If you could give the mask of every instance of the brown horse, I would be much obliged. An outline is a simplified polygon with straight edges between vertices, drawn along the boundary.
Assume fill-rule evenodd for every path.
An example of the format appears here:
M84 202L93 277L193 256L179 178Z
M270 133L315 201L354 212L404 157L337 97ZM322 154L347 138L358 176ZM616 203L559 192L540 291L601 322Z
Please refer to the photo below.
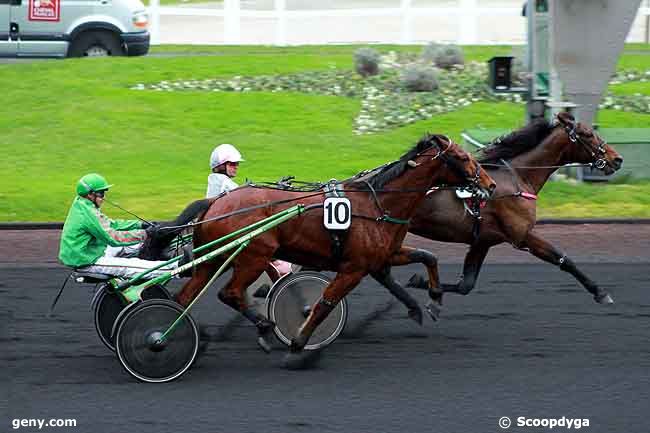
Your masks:
M442 291L466 295L473 289L484 259L492 246L506 242L560 268L574 276L600 304L613 303L611 296L579 270L567 255L539 236L534 229L536 221L537 196L549 178L559 166L571 163L592 163L607 174L612 174L621 167L623 160L621 155L603 141L591 128L576 122L572 116L563 112L558 117L558 124L552 125L544 120L535 122L496 141L484 151L479 161L498 184L496 192L480 212L481 218L478 234L475 229L475 219L469 215L461 201L450 191L440 191L430 194L420 205L411 221L409 232L438 241L470 244L470 248L465 258L463 274L457 284L440 284L437 271L429 274L430 283L419 275L414 275L409 282L409 286L428 289L434 303L429 305L429 312L435 317L442 299ZM433 268L437 269L435 257L427 257ZM395 294L401 299L409 296L400 292Z
M218 294L220 300L241 313L257 326L262 348L268 351L268 343L264 343L264 338L275 325L248 305L243 291L259 277L273 257L314 268L331 270L338 273L315 305L291 345L291 352L300 352L317 326L325 319L334 306L368 274L387 284L397 284L390 275L390 266L408 264L418 259L412 255L412 249L400 247L408 229L407 223L423 200L428 189L435 185L448 184L472 184L486 197L496 188L494 182L471 156L444 136L426 135L417 145L398 160L364 177L357 176L340 184L351 204L352 220L338 253L334 251L332 239L323 225L323 190L307 192L262 188L251 186L239 188L213 202L203 218L206 222L196 227L194 233L194 243L197 247L260 220L297 203L303 204L310 210L253 239L249 246L232 261L233 275ZM198 265L192 278L186 283L176 298L181 305L188 305L215 272L219 263L209 261ZM231 218L210 221L210 219L235 211L264 204L269 204Z

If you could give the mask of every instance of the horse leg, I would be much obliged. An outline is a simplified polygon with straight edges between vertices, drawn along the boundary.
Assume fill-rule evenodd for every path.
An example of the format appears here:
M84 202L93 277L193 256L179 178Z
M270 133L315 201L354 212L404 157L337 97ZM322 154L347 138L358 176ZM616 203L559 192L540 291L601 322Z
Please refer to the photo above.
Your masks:
M408 247L401 247L400 250L391 257L389 263L394 266L401 266L413 263L421 263L426 267L428 274L428 280L418 274L413 275L407 284L408 287L415 287L427 289L431 302L426 306L426 310L434 321L438 320L441 308L443 291L442 291L439 279L438 266L437 258L430 252L425 250Z
M176 296L176 302L186 308L199 292L208 282L216 270L216 265L211 263L203 263L197 267L197 268L191 279L185 284L180 292Z
M385 287L394 296L408 308L408 317L415 321L422 326L422 311L415 299L409 295L399 283L395 280L391 274L391 268L388 266L379 271L371 274L373 278Z
M253 257L249 256L236 261L233 266L233 273L231 278L218 294L218 298L225 304L239 312L256 326L258 333L258 343L263 350L268 353L271 351L271 346L266 339L268 335L273 329L275 324L264 316L257 312L255 308L248 306L244 292L251 284L255 282L264 271L268 262L264 257Z
M365 270L347 273L338 273L334 279L324 290L321 299L314 304L309 315L300 328L297 336L293 338L289 350L293 353L301 352L318 325L323 322L336 305L357 285L366 274Z
M571 274L584 286L587 291L593 295L596 302L603 304L611 304L614 302L611 296L583 273L576 267L575 263L562 252L558 250L552 245L531 230L527 235L523 246L528 248L531 254L547 262L559 267L562 270Z
M440 287L443 292L456 293L466 295L475 287L476 281L484 260L491 246L482 244L473 244L467 254L464 261L463 273L457 283L453 284L440 284ZM419 274L413 274L406 287L411 287L423 289L429 289L429 282Z
M463 273L456 284L442 284L442 290L445 292L455 293L463 295L469 294L474 288L483 263L491 246L486 244L473 244L470 248L464 260Z

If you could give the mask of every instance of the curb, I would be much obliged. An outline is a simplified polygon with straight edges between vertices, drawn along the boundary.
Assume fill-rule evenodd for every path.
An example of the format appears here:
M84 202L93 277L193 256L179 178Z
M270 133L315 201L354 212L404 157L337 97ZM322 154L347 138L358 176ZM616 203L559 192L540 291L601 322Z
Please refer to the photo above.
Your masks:
M650 224L650 218L575 218L549 218L547 219L541 219L536 222L537 225L572 225L595 224L599 224L603 225L608 224L638 224L636 225Z
M650 224L650 218L561 218L549 218L547 219L541 219L537 221L536 225L571 225L598 224L602 225L609 224L626 224L643 225ZM57 230L61 230L63 226L63 222L11 222L7 223L0 223L0 231L5 230Z
M59 222L10 222L8 223L0 223L0 230L61 230L63 227L63 223Z

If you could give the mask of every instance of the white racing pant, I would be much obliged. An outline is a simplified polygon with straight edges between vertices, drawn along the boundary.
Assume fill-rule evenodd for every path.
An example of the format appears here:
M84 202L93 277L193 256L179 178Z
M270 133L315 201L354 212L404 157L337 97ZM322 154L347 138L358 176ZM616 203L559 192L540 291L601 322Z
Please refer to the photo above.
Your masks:
M276 273L277 271L278 277L282 277L282 276L291 272L292 268L291 269L292 264L291 263L279 260L275 260L270 263L270 265L275 269Z
M137 258L136 256L142 244L121 247L116 247L106 246L105 254L101 257L92 265L83 268L79 268L79 271L103 274L119 277L130 278L144 271L164 263L163 261L150 261ZM178 261L148 274L149 277L155 277L171 271L178 266Z

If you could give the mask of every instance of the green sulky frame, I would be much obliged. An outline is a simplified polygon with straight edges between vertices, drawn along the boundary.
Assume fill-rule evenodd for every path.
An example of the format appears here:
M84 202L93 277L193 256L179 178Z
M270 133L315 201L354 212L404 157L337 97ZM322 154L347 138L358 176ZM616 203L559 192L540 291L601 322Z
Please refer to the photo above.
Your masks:
M139 284L147 275L156 270L180 260L182 256L175 257L159 265L149 269L118 285L115 290L128 304L141 300L141 293L147 288L156 284L164 286L175 276L199 264L212 259L229 251L235 251L226 259L213 276L190 304L185 308L183 312L166 331L160 338L157 343L162 343L178 324L189 312L192 307L214 281L225 271L232 260L247 247L252 239L267 231L276 227L286 221L302 214L307 210L304 205L298 204L268 217L194 249L192 253L199 253L231 239L236 239L194 260L169 272Z

